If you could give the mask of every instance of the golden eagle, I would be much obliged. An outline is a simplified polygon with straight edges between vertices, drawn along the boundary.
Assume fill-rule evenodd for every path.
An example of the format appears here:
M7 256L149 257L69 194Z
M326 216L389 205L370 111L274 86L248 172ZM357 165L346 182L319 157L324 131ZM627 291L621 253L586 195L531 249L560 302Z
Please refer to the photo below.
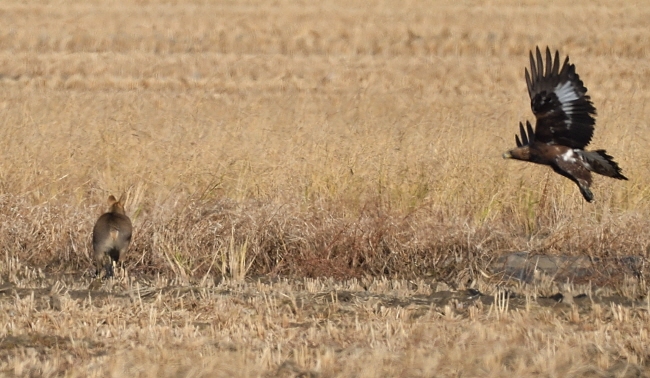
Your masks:
M546 51L546 67L538 46L536 47L536 61L531 50L530 55L531 73L526 69L525 74L532 110L536 118L536 126L534 132L530 122L526 121L526 128L519 123L521 139L516 135L516 148L505 153L502 157L516 159L550 166L557 173L568 178L577 184L586 201L592 202L594 197L589 188L592 182L591 172L618 179L627 180L621 173L620 167L605 150L587 151L583 149L590 143L593 135L596 111L584 85L567 56L560 69L559 51L556 51L554 60L548 47Z

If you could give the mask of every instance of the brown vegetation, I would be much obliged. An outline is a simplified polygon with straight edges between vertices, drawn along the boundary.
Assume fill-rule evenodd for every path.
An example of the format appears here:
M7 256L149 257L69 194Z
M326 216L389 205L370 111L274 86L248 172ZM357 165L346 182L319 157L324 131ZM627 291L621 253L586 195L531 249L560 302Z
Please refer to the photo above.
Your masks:
M403 306L377 308L361 302L343 310L330 303L314 311L277 300L303 294L302 287L231 283L246 277L292 277L307 283L313 277L374 280L429 279L463 289L486 278L488 261L512 251L601 257L647 256L650 245L650 180L648 155L650 7L604 0L552 4L499 0L484 2L347 2L305 3L283 0L272 2L5 2L0 10L0 209L0 238L5 256L0 277L13 288L2 294L2 369L21 375L35 369L44 375L91 370L98 376L120 368L132 375L170 375L220 371L253 376L282 369L325 376L450 375L467 365L469 376L620 374L613 366L643 366L647 361L647 313L633 306L590 308L583 313L522 310L497 319L488 307L463 307L463 311L430 309L412 317ZM629 183L596 178L592 189L598 201L586 205L571 183L542 167L503 162L499 154L512 146L519 121L532 118L523 77L529 50L539 45L558 49L575 63L598 111L593 149L605 146L617 159ZM92 263L91 229L107 193L128 191L126 211L133 221L134 233L122 278L98 291L107 295L104 301L60 294L59 310L38 305L35 297L13 289L88 286ZM190 294L161 294L144 301L119 297L142 286L191 285ZM354 284L326 281L324 292ZM12 266L18 263L26 276L15 276ZM42 351L62 350L50 361ZM236 290L232 296L221 296L218 290ZM23 348L33 335L35 347ZM612 285L626 284L623 276Z

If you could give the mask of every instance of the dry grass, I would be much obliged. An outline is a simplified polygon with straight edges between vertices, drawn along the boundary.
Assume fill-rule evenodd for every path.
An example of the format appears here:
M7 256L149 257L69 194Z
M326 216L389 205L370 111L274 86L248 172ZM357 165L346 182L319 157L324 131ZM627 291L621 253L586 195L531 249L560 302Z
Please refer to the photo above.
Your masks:
M136 231L126 262L129 274L205 285L217 278L240 279L246 276L431 278L461 287L476 281L492 258L513 251L604 257L647 254L650 246L650 157L647 152L650 90L650 7L606 0L551 4L500 0L483 2L340 2L136 2L118 0L111 2L4 2L0 11L0 222L0 239L6 257L49 274L90 272L90 232L108 193L128 192L127 210ZM520 366L529 373L585 375L572 367L603 369L627 355L598 327L586 334L561 316L524 313L494 322L485 313L441 323L434 310L373 344L368 337L396 313L368 318L361 333L350 336L345 322L316 329L312 343L324 342L319 332L337 332L354 340L317 348L286 341L305 330L287 329L257 348L243 330L235 339L233 350L205 347L203 340L220 340L233 324L250 324L266 331L283 317L244 314L247 307L213 295L196 298L198 309L177 305L176 310L199 318L222 310L232 319L206 329L166 321L163 331L146 315L162 313L166 300L156 299L142 307L107 304L87 316L126 312L120 324L108 326L124 353L112 359L81 354L63 355L51 369L83 365L98 372L119 366L137 370L141 361L169 361L168 375L223 368L244 375L274 370L290 357L300 368L331 375L448 374L463 365L460 356L479 356L471 375L507 375L494 366ZM571 56L599 111L593 148L607 148L631 180L623 182L597 177L593 186L596 204L585 204L575 185L543 167L501 160L501 153L513 146L518 122L531 117L523 76L529 49L547 44ZM100 337L96 322L77 317L87 309L83 301L64 300L67 309L52 317L18 297L10 297L10 306L25 306L28 323L32 313L54 320L37 333L69 337L51 330L56 324ZM634 312L631 322L608 327L643 342L645 314ZM495 345L527 344L528 351L506 363ZM550 338L528 341L524 323L549 329ZM171 344L200 355L201 367L168 349ZM607 352L601 361L584 351L588 341ZM28 333L26 325L17 323L3 335ZM441 340L415 343L420 330ZM583 355L566 356L572 345L581 345ZM481 337L458 348L455 343L478 333ZM634 349L634 364L643 364L647 356ZM551 365L550 355L537 353L539 347L560 358ZM361 368L366 363L378 368L376 374ZM93 331L71 325L83 322Z
M78 376L205 377L224 376L279 377L492 376L635 377L644 375L648 364L648 325L650 304L628 297L636 285L630 283L618 291L591 291L585 286L568 290L576 294L588 291L589 297L558 303L540 294L558 290L557 284L539 282L540 286L511 286L509 299L503 290L480 281L475 284L484 296L466 290L450 291L447 285L431 281L372 279L337 281L329 279L269 280L246 283L226 280L216 284L209 280L195 286L160 277L150 280L134 280L126 276L106 283L103 291L87 291L88 280L70 277L55 280L14 260L6 257L1 274L9 276L15 285L2 287L0 319L4 325L0 349L0 371L10 376Z
M102 291L87 291L88 280L70 276L55 279L7 258L0 273L14 281L12 287L4 287L0 303L3 338L0 342L0 372L20 376L122 376L155 377L189 376L200 377L267 377L504 376L623 377L647 376L650 303L628 297L625 290L589 291L588 286L569 289L576 294L587 291L590 297L557 303L539 294L558 290L558 285L547 282L537 286L514 286L508 290L516 296L507 299L503 290L479 280L475 286L489 295L478 296L465 290L450 291L447 285L431 281L372 279L336 281L331 279L263 280L247 283L229 280L190 285L160 277L150 280L123 277L106 283Z

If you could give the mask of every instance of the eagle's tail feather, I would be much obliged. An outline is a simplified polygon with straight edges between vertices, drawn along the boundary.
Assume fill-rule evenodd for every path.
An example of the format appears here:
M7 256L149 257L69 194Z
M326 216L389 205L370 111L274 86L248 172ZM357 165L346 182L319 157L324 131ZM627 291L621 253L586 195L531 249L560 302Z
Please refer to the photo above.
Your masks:
M621 169L615 161L614 161L612 156L607 154L605 150L587 151L578 150L578 152L582 159L586 164L588 169L593 172L606 176L622 180L629 180L621 173Z

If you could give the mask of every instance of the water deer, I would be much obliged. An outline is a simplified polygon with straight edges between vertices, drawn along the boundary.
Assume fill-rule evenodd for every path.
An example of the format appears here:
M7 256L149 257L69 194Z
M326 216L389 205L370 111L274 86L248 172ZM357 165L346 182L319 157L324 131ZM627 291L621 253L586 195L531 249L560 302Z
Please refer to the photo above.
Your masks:
M117 263L124 254L128 248L132 237L132 224L130 218L125 214L124 205L125 199L123 194L118 201L112 194L108 198L109 211L100 216L93 229L93 233L92 237L93 241L94 259L97 278L101 273L101 269L105 268L107 277L113 277L113 262Z

